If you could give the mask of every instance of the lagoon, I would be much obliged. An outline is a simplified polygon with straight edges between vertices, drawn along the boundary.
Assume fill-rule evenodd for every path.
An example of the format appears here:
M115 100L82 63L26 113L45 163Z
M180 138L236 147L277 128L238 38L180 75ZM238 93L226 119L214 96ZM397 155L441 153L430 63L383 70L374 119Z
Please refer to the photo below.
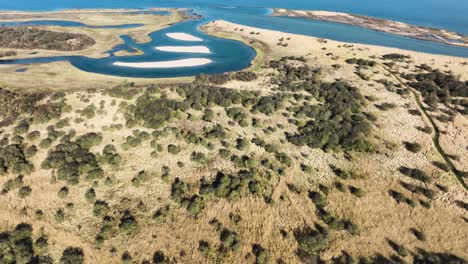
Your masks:
M67 60L76 67L84 71L121 76L150 78L159 77L175 77L202 74L211 74L241 70L249 66L251 61L255 56L255 50L237 41L222 39L206 35L197 28L213 20L220 19L243 25L348 42L392 47L423 52L463 57L468 57L468 48L407 38L348 25L295 18L269 16L271 9L265 7L275 7L329 10L362 14L427 26L442 27L468 34L468 20L465 16L464 10L468 13L468 4L453 0L445 4L446 8L441 11L439 5L434 1L414 1L410 3L399 0L393 1L391 5L385 2L361 1L368 4L347 4L336 0L311 2L307 1L255 1L255 5L249 0L234 0L223 2L224 5L216 5L214 1L207 0L195 2L182 0L168 2L140 0L129 1L125 0L80 1L64 0L59 2L48 0L24 0L17 3L0 4L0 9L40 11L75 8L138 8L161 7L179 7L192 8L195 13L204 16L201 19L179 23L163 30L152 33L150 43L137 44L128 36L121 36L125 43L107 52L111 55L107 58L95 59L79 56L67 56L47 58L24 59L0 62L10 64L21 64ZM170 38L174 32L182 33L194 37L190 40L198 40L197 45L205 46L211 52L196 54L196 58L209 59L211 63L198 66L174 68L127 68L115 67L114 62L135 63L161 61L173 61L190 58L194 55L154 49L158 46L177 47L187 45L184 39ZM396 9L399 3L400 7L421 5L427 10L438 14L422 17L418 10ZM138 49L145 54L121 57L112 56L114 52L121 49L130 51ZM47 22L71 26L78 22L49 21ZM123 27L134 27L138 24L117 25ZM47 24L46 21L28 22ZM152 12L144 9L136 12ZM89 26L80 23L74 26ZM451 16L448 20L442 19ZM426 20L431 16L431 21Z

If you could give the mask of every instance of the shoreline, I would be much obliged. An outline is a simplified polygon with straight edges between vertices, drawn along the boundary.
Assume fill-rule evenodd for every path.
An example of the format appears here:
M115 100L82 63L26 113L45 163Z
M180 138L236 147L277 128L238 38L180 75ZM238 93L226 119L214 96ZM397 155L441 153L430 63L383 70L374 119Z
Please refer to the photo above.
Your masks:
M187 33L179 32L173 32L171 33L167 33L166 36L172 39L183 41L196 42L200 42L204 40L200 38Z
M294 10L274 8L270 16L301 18L305 19L321 21L344 24L368 29L395 35L427 41L442 43L453 46L468 47L468 36L456 32L440 29L414 25L401 22L366 16L338 12L315 10Z
M145 62L114 62L113 65L123 67L140 68L144 68L165 69L176 68L193 67L206 65L213 62L212 60L204 58L190 58L186 59L167 61Z
M204 46L157 46L156 48L155 46L155 50L166 52L183 53L192 53L207 54L211 54L211 50L208 47Z

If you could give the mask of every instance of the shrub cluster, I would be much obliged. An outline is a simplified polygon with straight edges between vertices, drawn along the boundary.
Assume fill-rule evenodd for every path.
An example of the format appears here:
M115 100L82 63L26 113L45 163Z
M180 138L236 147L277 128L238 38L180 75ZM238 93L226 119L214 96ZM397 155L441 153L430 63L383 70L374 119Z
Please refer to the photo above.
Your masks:
M294 134L288 134L287 137L290 142L297 145L306 145L313 148L320 148L327 151L351 150L362 151L369 150L371 147L367 140L367 136L370 132L370 125L362 111L362 108L365 104L364 98L360 95L357 89L343 82L339 81L334 83L323 83L319 86L313 85L306 90L324 103L320 105L312 105L304 112L305 108L298 108L294 109L296 115L302 114L312 119L304 125L298 128L298 132Z
M261 172L250 170L242 170L237 173L237 176L225 174L219 171L213 182L209 182L205 180L202 180L200 188L200 194L206 196L212 196L232 200L236 200L248 194L256 195L261 197L268 188L268 181L264 177Z
M351 64L357 64L359 66L367 66L374 67L376 64L376 62L371 60L361 59L351 58L346 60L346 63Z
M53 149L49 151L48 155L41 165L42 169L55 169L57 173L58 179L66 181L71 184L78 184L80 175L86 175L86 178L90 180L100 178L105 174L99 165L95 154L91 153L89 149L90 147L100 143L102 138L98 135L94 133L90 133L78 138L76 142L67 142L59 144Z
M32 232L33 230L31 225L25 223L21 223L13 230L0 233L0 263L12 264L15 263L53 263L53 259L47 254L48 239L44 235L34 241L32 237Z
M454 104L454 109L464 114L468 114L468 105L466 99L468 96L468 81L461 81L459 78L452 74L448 74L444 73L439 70L434 70L429 67L426 72L423 72L415 74L406 74L401 75L408 80L408 85L418 90L422 95L426 104L436 107L437 103L442 103L450 107Z
M180 204L181 206L185 208L195 216L199 214L203 209L205 207L205 203L204 198L196 194L190 196L190 186L182 181L177 177L172 184L171 192L171 196L173 200Z

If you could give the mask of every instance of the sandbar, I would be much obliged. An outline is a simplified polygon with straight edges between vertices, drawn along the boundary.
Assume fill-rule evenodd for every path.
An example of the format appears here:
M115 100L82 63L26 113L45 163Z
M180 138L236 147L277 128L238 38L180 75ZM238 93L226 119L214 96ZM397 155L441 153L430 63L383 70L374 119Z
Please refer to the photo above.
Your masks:
M144 62L114 62L113 65L118 66L126 67L141 68L172 68L191 67L200 66L208 64L212 62L212 60L204 58L188 58L190 59L185 59L169 61Z
M211 53L210 49L208 47L204 46L158 46L154 49L161 51L169 52L186 53L200 53L207 54Z
M317 10L300 10L274 9L273 16L298 17L308 19L323 21L338 23L347 24L373 30L406 37L428 41L439 42L451 45L463 46L468 47L468 36L457 32L448 31L443 29L432 28L428 27L413 25L401 22L388 20L372 17L336 12Z
M166 36L173 39L185 41L198 41L196 42L202 41L202 39L186 33L176 32L172 33L167 33Z

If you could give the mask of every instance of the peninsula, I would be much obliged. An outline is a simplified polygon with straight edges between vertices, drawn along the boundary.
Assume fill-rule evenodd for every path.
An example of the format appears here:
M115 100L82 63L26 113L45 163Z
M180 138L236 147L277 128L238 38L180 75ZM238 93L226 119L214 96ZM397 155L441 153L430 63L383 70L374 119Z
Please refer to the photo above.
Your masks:
M323 21L346 24L383 32L422 40L438 42L453 45L468 47L468 36L459 33L446 30L408 24L402 22L394 21L372 17L345 13L315 10L299 10L275 9L271 16L296 17L314 20Z

